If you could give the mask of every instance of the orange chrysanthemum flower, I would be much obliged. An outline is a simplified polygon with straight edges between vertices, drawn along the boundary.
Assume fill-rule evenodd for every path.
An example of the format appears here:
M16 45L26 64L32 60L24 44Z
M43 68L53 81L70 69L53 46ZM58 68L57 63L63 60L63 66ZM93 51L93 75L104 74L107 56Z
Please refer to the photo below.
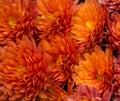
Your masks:
M72 17L75 12L78 8L77 4L78 0L52 0L53 1L49 0L37 0L39 12L39 15L36 20L36 26L40 32L42 38L44 36L48 37L49 35L60 34L68 34L68 32L69 32L72 25Z
M65 90L60 87L55 87L52 85L51 87L47 88L46 95L47 93L47 98L41 98L36 101L64 101L64 100L68 95L66 91L65 93Z
M71 76L71 75L74 69L73 69L75 64L76 64L78 60L77 56L79 55L77 55L76 44L67 36L63 37L58 35L54 37L49 40L42 40L41 43L41 47L46 51L47 55L51 61L50 65L49 66L49 73L48 73L50 78L52 79L50 80L53 80L55 87L56 85L58 86L62 85L63 87L67 82L69 78L70 80Z
M100 93L104 93L107 90L111 90L113 71L113 59L111 50L108 47L105 52L105 53L102 51L100 47L96 46L93 52L89 53L85 53L84 56L83 60L80 60L79 65L76 65L75 69L75 73L73 74L73 78L76 83L76 85L86 84L87 85L91 87L96 87Z
M42 52L41 48L37 47L34 40L31 37L31 40L28 39L28 37L24 36L22 40L17 40L17 42L16 43L12 42L9 42L7 46L6 46L0 50L0 89L0 101L35 101L36 97L40 97L46 94L42 93L45 91L47 86L46 81L46 72L48 65L47 60L45 56L43 50Z
M120 51L120 14L116 13L117 14L113 14L111 18L110 20L109 18L108 29L109 39L110 43L112 46L114 50L116 50Z
M17 37L19 37L19 38L24 34L28 35L26 34L32 34L34 26L34 19L36 15L37 17L36 2L37 1L27 0L2 0L0 4L0 44L4 44L8 42L9 40L13 40Z
M76 41L80 47L82 51L86 50L86 51L90 48L94 47L95 45L100 43L101 42L104 29L104 26L107 15L107 13L106 9L99 4L94 0L90 1L92 0L88 0L84 3L80 5L82 6L80 8L74 16L73 18L74 24L71 30L71 37L76 40Z

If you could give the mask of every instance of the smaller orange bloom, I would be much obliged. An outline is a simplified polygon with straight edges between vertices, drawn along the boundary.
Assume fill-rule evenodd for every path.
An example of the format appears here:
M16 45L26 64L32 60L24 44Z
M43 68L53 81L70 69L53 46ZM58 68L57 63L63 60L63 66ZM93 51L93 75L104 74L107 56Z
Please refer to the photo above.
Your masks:
M9 41L11 40L15 40L17 38L22 38L20 37L24 34L28 35L32 34L31 29L33 30L33 22L34 22L33 20L37 13L36 8L35 8L37 4L36 3L35 1L27 0L2 0L0 6L0 44L5 44Z
M38 5L38 9L39 13L37 18L36 21L36 26L37 28L40 32L40 37L44 37L42 36L48 37L49 35L60 34L68 34L68 31L69 33L72 25L72 19L73 15L76 11L78 9L78 5L77 4L78 0L73 0L75 1L71 0L37 0Z
M94 49L94 51L90 53L85 53L84 56L83 60L81 60L79 61L79 65L76 65L75 70L75 72L72 77L73 77L74 80L77 85L81 85L83 84L87 85L91 87L96 87L100 93L104 93L107 90L111 90L112 83L113 69L113 59L112 52L108 47L105 52L105 54L100 47L96 46Z
M97 1L94 0L90 1L92 0L88 0L84 3L80 4L81 5L79 10L74 14L73 19L73 26L71 30L71 36L78 44L83 51L87 51L88 49L93 48L96 44L100 44L101 43L104 29L105 21L106 23L107 12L105 8L100 5Z
M71 77L71 73L72 74L74 69L73 69L75 64L78 62L78 57L77 59L78 54L77 53L77 49L76 45L73 40L70 39L69 36L64 36L66 37L60 36L59 35L54 37L49 40L43 40L40 42L41 46L46 52L46 54L50 61L49 70L47 74L49 74L48 78L49 76L53 81L55 85L59 85L64 86L64 84L66 84Z

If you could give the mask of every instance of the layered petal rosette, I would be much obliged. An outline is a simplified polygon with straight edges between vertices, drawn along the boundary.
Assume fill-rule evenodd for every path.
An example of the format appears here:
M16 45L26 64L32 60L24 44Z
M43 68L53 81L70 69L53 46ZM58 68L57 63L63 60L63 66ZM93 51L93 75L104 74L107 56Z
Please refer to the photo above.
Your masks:
M111 49L107 48L105 52L103 51L102 50L100 47L96 46L93 52L89 53L85 53L83 58L84 59L79 61L79 65L76 65L75 69L75 73L73 74L73 78L76 84L76 85L80 85L84 84L89 86L92 87L96 87L97 89L100 93L104 93L106 90L111 91L112 89L112 78L114 73L113 70L113 58Z
M104 27L106 20L105 22L107 15L107 10L97 2L93 0L91 1L87 0L87 1L84 2L86 3L82 3L79 10L77 12L74 16L73 18L73 22L74 22L73 26L71 30L71 36L78 44L81 50L85 51L89 49L92 49L96 44L100 44L102 40L103 35Z
M48 37L52 35L61 34L65 35L69 33L72 25L72 19L73 15L79 7L77 4L78 0L51 0L53 1L49 0L37 0L39 13L38 12L38 16L36 20L36 26L37 28L40 32L40 37Z
M73 69L75 64L77 64L79 59L78 55L80 55L77 52L77 48L76 43L72 40L71 40L69 36L64 36L66 37L61 36L57 35L59 36L54 36L56 37L49 39L51 40L42 40L41 42L41 46L46 52L46 54L50 61L51 61L49 67L49 78L50 76L52 81L53 80L55 86L60 86L64 87L68 82L71 77L72 72L73 74L74 69Z
M34 29L34 20L37 15L37 8L36 8L37 6L36 1L28 0L2 0L0 4L0 44L5 44L9 41L11 40L15 40L17 38L21 38L23 34L26 35L24 34L31 36L29 35L33 35Z
M0 89L0 100L3 101L35 101L36 97L40 97L44 95L45 95L44 92L46 90L47 86L46 80L47 80L46 76L46 72L48 65L47 59L44 54L40 47L37 47L35 42L34 39L27 39L29 38L25 36L21 39L23 40L17 40L16 43L12 42L9 42L7 46L6 46L0 50Z
M117 14L113 14L111 18L110 20L109 18L108 27L108 31L107 29L108 32L110 44L113 48L113 50L115 50L119 51L120 49L120 14L116 13Z

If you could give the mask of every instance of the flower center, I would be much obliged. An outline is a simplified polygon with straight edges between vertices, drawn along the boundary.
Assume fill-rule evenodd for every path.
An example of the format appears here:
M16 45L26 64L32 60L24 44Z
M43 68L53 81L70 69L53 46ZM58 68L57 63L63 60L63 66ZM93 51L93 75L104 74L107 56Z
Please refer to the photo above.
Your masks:
M27 68L23 66L19 66L17 70L16 71L16 76L19 78L21 78L24 71L25 73L27 70Z
M10 18L9 19L8 25L9 24L13 29L16 25L16 19L14 17L12 17Z
M100 81L104 81L104 75L97 74L96 77L96 79Z
M94 23L91 21L87 21L85 24L87 28L89 28L92 32L94 29Z

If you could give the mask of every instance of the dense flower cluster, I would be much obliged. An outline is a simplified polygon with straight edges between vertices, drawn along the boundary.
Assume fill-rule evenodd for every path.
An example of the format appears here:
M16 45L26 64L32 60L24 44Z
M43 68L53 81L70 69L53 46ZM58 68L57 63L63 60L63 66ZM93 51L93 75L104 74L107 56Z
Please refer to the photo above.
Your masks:
M0 101L120 101L120 0L0 0Z

